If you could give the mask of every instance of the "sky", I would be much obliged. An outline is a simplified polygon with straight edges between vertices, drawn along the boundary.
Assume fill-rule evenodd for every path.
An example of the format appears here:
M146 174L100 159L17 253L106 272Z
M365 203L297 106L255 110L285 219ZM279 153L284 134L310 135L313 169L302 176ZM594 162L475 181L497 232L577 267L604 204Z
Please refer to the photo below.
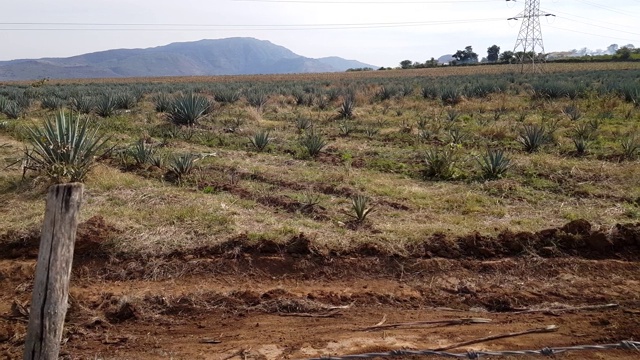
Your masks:
M486 49L495 44L506 50L513 50L523 19L509 20L524 11L525 0L400 0L396 1L374 0L210 0L20 0L4 2L0 14L0 60L49 57L64 57L117 48L147 48L177 42L234 37L252 37L283 46L302 56L311 57L339 56L378 66L396 66L404 59L421 62L471 46L481 57L486 56ZM634 44L640 47L640 0L540 0L540 13L556 16L542 16L540 20L545 52L565 51L587 47L592 50L605 49L612 44Z

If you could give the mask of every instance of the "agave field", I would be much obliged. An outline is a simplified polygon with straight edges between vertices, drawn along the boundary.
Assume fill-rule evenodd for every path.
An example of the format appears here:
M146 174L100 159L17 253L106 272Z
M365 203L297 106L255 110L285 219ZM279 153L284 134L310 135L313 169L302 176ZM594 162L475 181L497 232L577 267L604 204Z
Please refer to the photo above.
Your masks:
M451 344L497 324L447 330L398 331L389 337L380 333L353 333L353 328L373 325L388 311L391 323L421 318L479 317L470 310L520 331L537 322L561 321L565 330L525 342L495 342L479 348L543 347L576 344L572 334L580 333L588 344L639 338L637 313L640 277L637 264L640 245L640 66L635 63L550 65L543 74L522 74L508 66L463 67L331 74L150 79L119 79L0 84L0 210L0 284L11 292L0 296L0 346L10 359L18 353L24 330L20 310L30 298L29 280L32 276L47 187L53 182L84 181L86 189L76 251L66 351L71 358L301 358L327 354L361 353L373 349L423 348ZM564 317L566 307L615 302L608 314L572 312ZM549 308L558 318L517 315L513 312ZM57 143L61 133L72 138L66 147ZM214 336L221 345L199 341Z

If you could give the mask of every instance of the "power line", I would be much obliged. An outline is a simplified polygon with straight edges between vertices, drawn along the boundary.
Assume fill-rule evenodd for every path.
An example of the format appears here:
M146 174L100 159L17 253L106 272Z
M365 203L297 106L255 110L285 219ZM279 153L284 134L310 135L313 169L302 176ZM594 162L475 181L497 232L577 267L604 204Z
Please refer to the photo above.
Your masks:
M17 31L197 31L220 30L313 30L336 29L360 29L394 27L428 26L435 25L445 25L475 23L479 22L500 21L504 19L498 18L485 18L483 19L469 19L399 22L348 23L302 24L259 24L255 25L245 24L167 24L133 23L75 23L67 22L63 23L43 22L19 23L0 23L0 25L23 26L75 26L70 28L51 27L47 28L25 28L21 27L5 28L0 28L0 31L6 30ZM109 28L109 26L136 26L132 28ZM83 26L106 26L97 28L88 28ZM174 26L183 28L162 28Z
M599 25L591 24L581 21L571 19L562 17L565 20L576 22L582 24L588 25L589 26L601 28L614 31L621 32L629 34L636 35L640 36L640 33L631 32L622 30L615 29L608 27L601 26Z
M364 4L368 5L375 4L444 4L467 3L497 2L499 0L447 0L419 1L409 1L405 0L397 1L350 1L328 0L329 1L311 0L307 1L303 0L232 0L235 2L247 2L270 3L288 3L311 4Z
M593 19L582 16L577 15L564 12L557 10L552 11L555 13L562 14L565 16L579 18L587 20L591 22L596 22L604 24L616 26L620 26L620 24L604 21L597 19ZM544 9L543 11L549 11L545 9ZM586 23L584 24L588 24L590 23Z
M501 21L504 19L498 18L486 18L480 19L442 20L438 21L410 22L368 23L326 24L295 24L279 25L275 24L249 25L226 25L204 24L140 24L110 23L112 24L103 23L99 24L95 23L0 23L0 26L5 25L25 25L32 26L36 25L51 26L79 26L68 28L55 27L41 28L24 28L20 27L4 28L0 28L0 31L209 31L213 30L218 31L230 31L253 30L269 31L310 30L358 29L401 27L412 27L442 25L462 24L484 22ZM106 27L95 28L80 27L83 26L137 26L133 28L108 28ZM183 28L146 28L143 26L183 26Z
M634 15L630 15L629 13L618 10L614 8L599 4L590 1L584 0L576 0L576 1L598 8L612 12L623 15L631 17L635 17Z
M608 36L606 35L598 34L587 32L571 29L564 28L550 25L547 25L547 27L567 31L584 34L588 35L601 37L606 38L613 40L635 41L638 39L630 39L615 37Z

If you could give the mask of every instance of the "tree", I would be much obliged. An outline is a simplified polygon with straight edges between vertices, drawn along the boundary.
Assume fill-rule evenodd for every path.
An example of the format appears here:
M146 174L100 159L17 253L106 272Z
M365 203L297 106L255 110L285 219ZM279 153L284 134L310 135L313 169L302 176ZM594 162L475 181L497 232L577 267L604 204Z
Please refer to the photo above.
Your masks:
M436 67L438 66L438 62L433 56L431 59L426 61L425 63L425 67Z
M456 61L457 64L461 64L476 63L478 62L478 54L474 52L473 51L472 46L468 46L463 50L457 50L457 51L453 56L453 57Z
M402 69L408 69L412 67L413 62L410 60L404 60L400 62L400 65Z
M502 53L501 53L499 57L499 59L501 62L508 63L512 63L515 59L515 55L513 51L506 51Z
M490 62L497 62L499 58L500 51L500 47L496 45L493 45L487 49L487 60Z
M607 52L610 54L614 54L618 51L619 47L618 44L611 44L611 45L607 47Z
M626 46L621 48L616 51L616 58L623 60L627 60L630 59L631 55L631 50L627 47Z

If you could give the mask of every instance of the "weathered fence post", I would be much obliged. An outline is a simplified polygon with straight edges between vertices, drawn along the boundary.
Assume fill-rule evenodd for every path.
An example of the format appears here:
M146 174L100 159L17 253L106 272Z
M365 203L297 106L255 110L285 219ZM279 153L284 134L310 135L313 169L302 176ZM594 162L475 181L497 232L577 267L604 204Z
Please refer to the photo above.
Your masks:
M25 343L24 360L54 360L58 358L67 308L69 280L71 273L74 246L78 221L78 214L82 200L83 190L83 183L71 183L51 186L48 193L35 276L28 328Z

